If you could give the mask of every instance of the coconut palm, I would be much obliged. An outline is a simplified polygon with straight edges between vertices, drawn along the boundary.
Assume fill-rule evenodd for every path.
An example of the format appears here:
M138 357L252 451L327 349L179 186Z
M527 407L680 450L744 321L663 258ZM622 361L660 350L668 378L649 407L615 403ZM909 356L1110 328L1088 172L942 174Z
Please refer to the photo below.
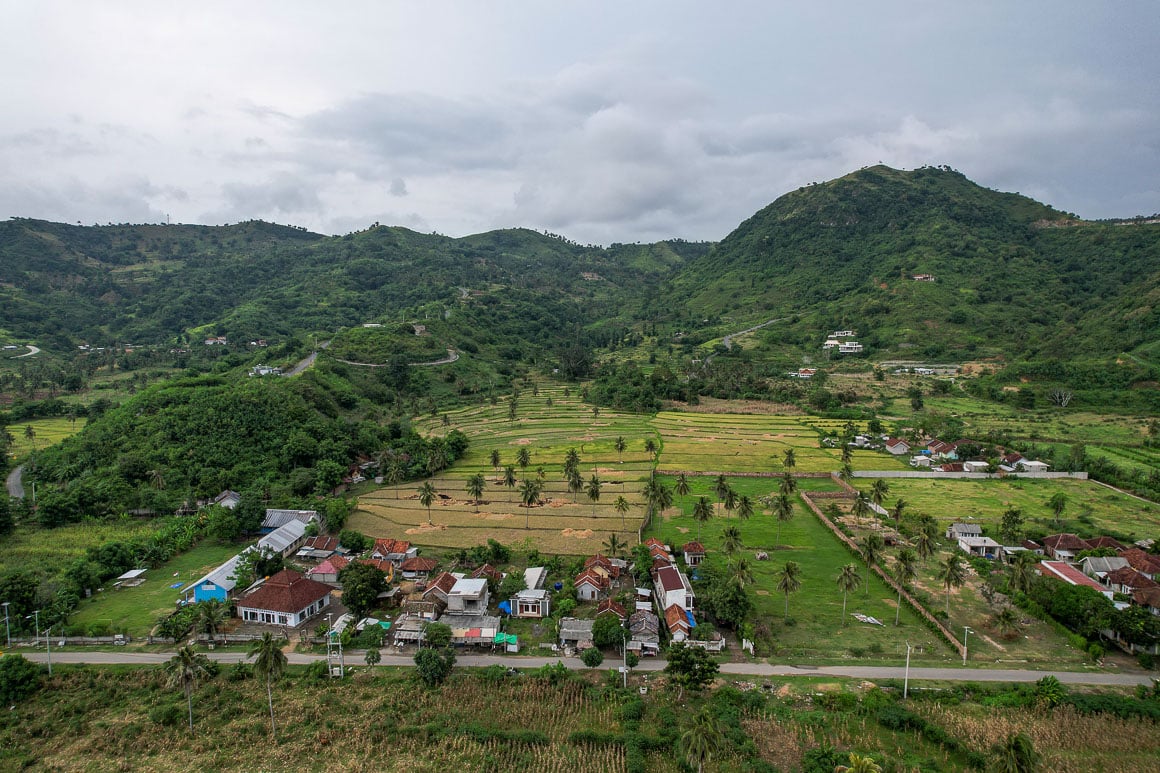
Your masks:
M796 467L796 458L794 448L787 448L783 455L783 466L786 471L790 471Z
M871 501L876 505L881 507L883 502L889 493L889 485L885 479L876 479L871 487L870 496Z
M748 520L755 513L755 506L750 496L746 495L742 495L738 498L736 511L740 520Z
M842 447L841 458L842 464L847 466L851 464L852 460L852 449L849 443L843 443Z
M903 515L904 510L907 505L905 498L899 497L890 513L895 521L896 525L900 523Z
M32 441L36 438L36 434L35 428L31 424L27 424L23 432L25 439Z
M208 634L210 643L215 644L215 637L221 625L227 619L229 611L227 606L221 601L217 599L211 599L197 604L197 625L204 632Z
M436 492L433 485L430 481L426 481L420 486L418 494L420 503L427 508L428 514L428 524L432 524L431 513L431 506L436 497Z
M630 508L630 504L624 496L618 496L614 503L613 507L622 517L622 529L625 529L625 515Z
M658 451L658 445L651 437L645 441L644 447L647 454L649 454L651 462L655 462Z
M966 579L966 571L958 555L952 553L939 568L937 576L946 589L946 613L949 618L950 589L962 586Z
M1018 613L1012 606L1004 605L992 615L991 622L999 634L1005 638L1013 638L1019 628L1020 622Z
M614 447L618 454L618 463L623 463L623 454L627 447L627 444L623 436L617 436Z
M1034 749L1031 739L1023 733L1015 733L1008 736L1004 742L994 747L993 752L997 756L991 768L998 773L1033 773L1040 768L1041 757Z
M901 587L910 583L916 578L915 556L913 551L908 548L901 549L895 559L895 566L894 575L899 584L898 602L896 606L896 615L895 626L899 625L902 593Z
M643 492L650 513L662 512L667 508L672 506L672 492L660 482L653 478L651 478L645 485Z
M582 476L577 468L569 469L567 483L568 491L573 494L575 504L577 501L578 494L584 490L584 484Z
M796 480L791 473L786 472L781 477L779 484L779 493L787 495L793 494L796 490L797 485Z
M753 584L754 578L749 562L744 558L739 557L730 564L729 569L731 573L733 582L740 588L744 588L748 585Z
M254 667L257 675L265 679L266 683L270 716L272 738L276 733L275 720L272 699L272 683L281 677L287 664L287 658L281 647L281 641L275 639L271 633L267 631L263 634L261 639L252 642L247 652L247 658L255 657Z
M395 487L396 500L400 495L397 486L404 480L405 474L404 464L403 460L396 457L392 460L387 469L386 473L386 481L390 486Z
M517 478L515 470L513 466L509 465L505 467L503 478L503 485L509 489L509 503L511 500L510 491L516 487L517 483Z
M691 767L695 766L699 773L703 773L705 764L711 760L724 746L725 738L719 724L715 718L709 711L708 707L704 707L681 737L681 744L685 754L686 760Z
M738 497L737 493L730 485L727 489L723 498L723 504L725 509L728 513L732 513L736 509Z
M498 478L500 466L501 466L501 455L499 449L493 449L490 453L490 462L497 477Z
M701 538L701 525L711 519L712 515L712 507L707 497L700 497L694 507L692 513L692 517L698 524L698 542Z
M517 463L523 471L525 469L530 465L531 457L530 450L526 447L521 447L517 453Z
M777 530L775 540L775 547L780 544L780 532L782 524L791 520L794 515L794 510L792 502L788 495L782 494L775 500L774 507L774 511L777 522Z
M1038 555L1028 550L1017 553L1011 567L1010 586L1015 589L1025 593L1029 591L1036 574L1034 567L1038 562Z
M714 486L714 491L718 499L722 501L724 500L726 493L729 489L729 483L724 473L717 476Z
M924 562L934 555L936 548L934 537L928 531L920 531L915 538L915 549L920 559Z
M1068 504L1068 496L1062 492L1057 492L1047 501L1047 505L1052 511L1055 523L1057 527L1062 527L1062 516Z
M839 478L844 481L848 481L852 478L853 474L852 466L848 462L844 462L839 471Z
M586 486L585 491L593 506L593 518L595 515L596 505L600 498L601 492L602 482L598 476L594 473L591 477Z
M837 578L838 587L843 591L843 601L842 624L845 625L846 621L846 612L847 596L849 592L856 590L861 584L862 580L858 572L855 564L851 563L843 566Z
M605 542L604 546L609 556L614 557L618 556L623 551L626 546L620 539L617 534L612 533Z
M184 690L187 700L190 734L194 733L192 706L192 692L195 688L198 680L209 675L208 659L194 651L190 645L179 649L175 655L166 663L167 683L169 687L179 686Z
M579 454L575 448L569 448L565 456L564 467L566 475L572 470L574 469L578 470L581 460Z
M164 490L166 487L166 481L164 475L164 471L160 468L153 468L148 473L150 483L155 490Z
M475 511L479 513L479 503L486 486L483 474L477 474L468 479L466 486L467 493L473 498L475 506Z
M866 593L867 597L869 593L869 580L868 576L870 568L880 561L885 544L883 539L878 533L871 533L864 537L859 546L867 565L866 586Z
M530 528L530 512L532 507L539 502L541 487L540 483L534 479L525 479L520 485L520 496L524 507L527 508L525 529Z
M726 554L731 555L737 552L742 545L742 539L739 529L735 526L729 526L722 530L722 549Z
M683 497L689 495L690 487L687 477L685 473L681 473L676 476L675 490L676 494Z
M849 765L840 765L834 768L835 773L882 773L882 768L872 757L851 752L849 755Z
M777 590L785 594L785 618L788 622L788 605L789 595L800 590L801 584L800 575L801 571L798 563L794 561L787 561L784 567L778 574Z
M852 509L852 514L858 518L865 518L874 512L870 507L870 500L864 493L859 491L855 497Z

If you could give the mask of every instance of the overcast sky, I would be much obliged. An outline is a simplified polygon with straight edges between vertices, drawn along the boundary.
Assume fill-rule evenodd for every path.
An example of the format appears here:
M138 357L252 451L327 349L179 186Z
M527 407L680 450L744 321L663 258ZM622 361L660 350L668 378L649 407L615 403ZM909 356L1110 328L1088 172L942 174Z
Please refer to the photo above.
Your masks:
M512 225L552 231L583 242L722 238L745 218L789 190L881 162L896 167L949 164L984 186L1023 193L1089 219L1160 212L1160 10L1154 0L1138 2L825 2L540 1L293 2L65 2L0 0L6 32L0 54L0 214L85 223L165 221L216 224L258 218L339 234L377 222L458 236Z

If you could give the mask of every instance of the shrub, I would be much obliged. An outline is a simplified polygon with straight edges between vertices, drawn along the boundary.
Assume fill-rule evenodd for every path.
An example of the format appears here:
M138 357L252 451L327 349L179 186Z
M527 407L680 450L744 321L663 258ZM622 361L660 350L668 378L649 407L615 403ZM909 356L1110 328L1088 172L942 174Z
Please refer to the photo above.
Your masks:
M149 711L149 719L156 724L167 726L173 726L177 725L183 721L185 717L185 710L174 703L155 707Z
M248 680L253 676L252 664L242 661L233 664L229 669L226 676L227 680L231 682L236 682Z
M0 704L7 705L12 705L31 694L40 686L40 667L20 655L8 654L0 658Z
M580 661L588 668L596 668L603 662L604 658L599 649L595 648L589 648L580 654Z
M1154 669L1156 665L1155 656L1150 653L1142 652L1136 657L1141 668L1148 670Z

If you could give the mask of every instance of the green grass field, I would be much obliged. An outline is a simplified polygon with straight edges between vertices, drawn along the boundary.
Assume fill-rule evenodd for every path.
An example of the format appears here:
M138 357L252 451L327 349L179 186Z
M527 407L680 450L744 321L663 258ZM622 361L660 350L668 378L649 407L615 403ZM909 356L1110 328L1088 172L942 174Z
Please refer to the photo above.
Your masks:
M138 586L116 589L110 584L102 591L82 603L70 618L70 625L86 628L95 625L102 625L113 631L124 632L135 637L147 636L159 617L174 611L181 589L168 587L179 582L184 586L208 572L239 552L240 547L235 545L203 544L146 573L146 582Z
M61 417L56 418L41 419L11 424L6 427L13 437L12 456L18 460L32 452L42 450L59 442L64 439L81 431L87 421L83 418L72 419ZM29 437L26 430L32 428L33 436Z
M96 547L106 542L128 540L152 533L157 528L153 521L125 518L108 521L86 521L49 530L26 526L19 526L14 533L4 538L0 552L0 572L13 571L31 571L52 574L68 565L73 560L84 555L88 548Z

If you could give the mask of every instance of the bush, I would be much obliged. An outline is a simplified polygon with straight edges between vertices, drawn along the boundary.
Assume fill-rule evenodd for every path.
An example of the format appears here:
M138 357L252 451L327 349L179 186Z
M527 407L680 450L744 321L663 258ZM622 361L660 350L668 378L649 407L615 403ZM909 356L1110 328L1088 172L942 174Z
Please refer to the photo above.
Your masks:
M604 658L600 650L595 648L589 648L580 654L580 661L588 668L596 668L603 662Z
M305 670L305 676L307 680L318 682L324 681L329 678L329 666L327 662L323 660L316 660L308 665Z
M34 692L40 686L40 667L34 663L19 655L8 654L0 658L0 704L11 706Z
M1152 670L1155 668L1156 664L1155 656L1150 653L1144 652L1140 652L1137 657L1138 662L1141 668L1148 670Z
M149 711L149 719L156 724L164 726L174 726L182 722L186 716L185 709L174 704L169 704L155 707Z
M226 679L231 682L236 682L248 680L253 676L252 664L242 661L233 664L227 672Z

